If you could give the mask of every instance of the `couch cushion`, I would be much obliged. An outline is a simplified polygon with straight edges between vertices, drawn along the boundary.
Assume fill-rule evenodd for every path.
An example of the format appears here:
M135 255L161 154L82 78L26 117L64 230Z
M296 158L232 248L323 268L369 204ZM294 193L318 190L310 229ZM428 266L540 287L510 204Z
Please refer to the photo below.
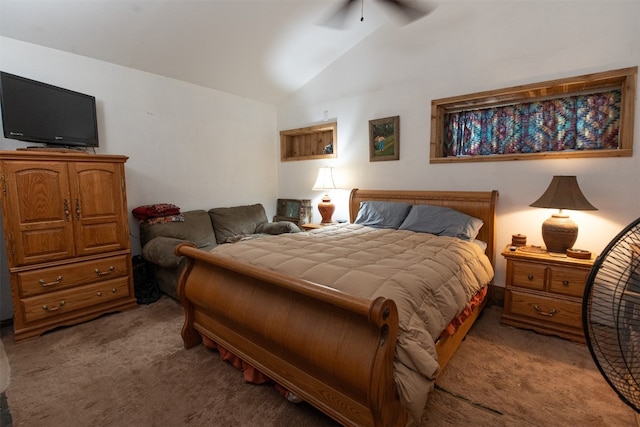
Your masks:
M179 244L186 243L184 240L160 236L153 239L144 246L142 250L143 258L155 264L165 268L176 268L184 257L182 256L177 256L174 252L175 247Z
M260 203L252 205L218 208L213 208L208 211L214 228L215 236L218 243L224 243L235 236L255 234L257 226L268 221L264 208Z
M183 213L184 217L184 222L175 222L149 225L144 222L140 222L140 231L141 243L143 247L150 241L156 237L162 236L191 242L199 248L214 246L216 242L214 231L211 223L211 219L207 212L203 210L196 210Z

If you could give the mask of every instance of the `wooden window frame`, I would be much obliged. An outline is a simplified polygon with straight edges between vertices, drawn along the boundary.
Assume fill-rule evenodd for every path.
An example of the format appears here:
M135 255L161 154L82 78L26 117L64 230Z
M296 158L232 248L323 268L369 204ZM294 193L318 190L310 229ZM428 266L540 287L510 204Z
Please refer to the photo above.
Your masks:
M513 87L433 100L431 104L431 124L430 163L449 163L558 158L626 157L632 157L637 76L638 66L627 68ZM452 157L443 157L445 115L449 113L464 110L483 109L503 105L522 103L577 94L602 89L621 89L621 102L619 144L619 149L608 149L569 151L555 151L535 153L499 154Z

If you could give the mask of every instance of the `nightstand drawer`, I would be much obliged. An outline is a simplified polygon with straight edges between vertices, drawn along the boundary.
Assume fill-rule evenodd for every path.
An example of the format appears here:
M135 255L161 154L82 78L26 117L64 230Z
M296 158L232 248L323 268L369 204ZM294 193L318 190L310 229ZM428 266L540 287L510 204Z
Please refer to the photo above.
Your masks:
M513 261L513 286L516 286L531 289L543 291L545 286L545 277L547 269L546 266L540 264L523 262Z
M553 267L550 272L549 292L565 295L574 296L582 298L587 278L590 270L582 270L557 267Z
M543 323L549 322L576 328L582 328L582 323L581 319L582 313L582 307L579 303L560 299L548 298L515 291L510 291L510 307L511 313L536 319Z

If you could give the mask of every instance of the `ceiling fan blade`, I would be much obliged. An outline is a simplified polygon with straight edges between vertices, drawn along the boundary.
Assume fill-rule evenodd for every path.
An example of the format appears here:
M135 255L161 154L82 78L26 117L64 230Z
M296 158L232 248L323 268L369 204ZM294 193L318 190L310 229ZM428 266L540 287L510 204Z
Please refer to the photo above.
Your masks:
M398 13L398 14L407 24L420 19L428 15L435 9L435 5L418 5L414 2L410 2L405 0L381 0L381 2Z
M323 21L323 26L339 29L342 29L346 27L346 20L354 6L362 0L345 0L327 19Z

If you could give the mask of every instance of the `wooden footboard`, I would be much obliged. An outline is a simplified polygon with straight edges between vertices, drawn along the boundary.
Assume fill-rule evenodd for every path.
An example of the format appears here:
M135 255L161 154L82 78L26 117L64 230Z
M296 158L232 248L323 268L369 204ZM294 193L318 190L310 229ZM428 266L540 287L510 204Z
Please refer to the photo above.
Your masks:
M189 348L201 342L200 332L218 343L342 424L357 426L405 426L407 415L397 396L392 365L398 330L398 315L394 301L381 298L372 301L353 297L322 286L236 262L186 245L176 247L176 254L188 256L190 263L179 280L178 293L186 313L182 334L185 346Z

